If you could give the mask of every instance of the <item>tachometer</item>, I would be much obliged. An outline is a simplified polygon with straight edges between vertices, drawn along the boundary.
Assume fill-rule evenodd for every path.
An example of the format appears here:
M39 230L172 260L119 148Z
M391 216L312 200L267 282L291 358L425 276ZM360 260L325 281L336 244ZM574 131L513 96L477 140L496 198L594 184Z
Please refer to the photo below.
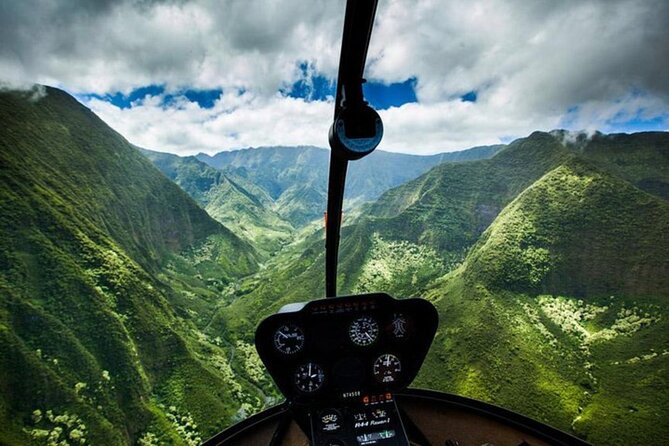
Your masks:
M291 325L283 325L277 329L274 335L274 345L277 350L284 354L291 355L298 352L303 348L305 339L303 331L298 326L290 324Z
M372 318L367 316L363 316L353 321L349 328L349 337L353 343L359 346L366 346L372 344L377 338L379 331L378 323Z
M389 384L395 382L398 378L401 371L401 362L394 354L383 354L376 359L373 366L373 373L378 382Z
M301 391L307 393L311 393L316 391L321 388L325 380L325 374L322 368L316 363L309 362L300 366L296 371L294 377L294 381L297 388Z

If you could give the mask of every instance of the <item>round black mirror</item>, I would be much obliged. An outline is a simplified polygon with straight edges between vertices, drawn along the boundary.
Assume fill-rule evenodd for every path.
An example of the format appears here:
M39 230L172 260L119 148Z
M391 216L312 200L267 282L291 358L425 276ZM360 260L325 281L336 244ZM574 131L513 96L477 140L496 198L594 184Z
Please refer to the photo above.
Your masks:
M331 126L329 133L330 147L347 160L355 160L361 158L370 153L377 147L381 140L383 135L383 125L380 117L376 111L365 103L356 106L344 108Z

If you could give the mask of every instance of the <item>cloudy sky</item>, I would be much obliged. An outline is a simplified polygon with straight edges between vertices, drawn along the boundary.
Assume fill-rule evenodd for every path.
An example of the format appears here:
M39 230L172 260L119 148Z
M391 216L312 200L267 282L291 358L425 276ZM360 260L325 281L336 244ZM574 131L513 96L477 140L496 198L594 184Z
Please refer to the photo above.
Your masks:
M26 85L34 82L60 87L72 93L130 141L146 148L182 154L210 153L242 147L274 145L313 145L327 147L327 131L331 122L345 2L341 0L22 0L0 0L0 81L4 85ZM540 130L559 128L627 132L646 130L669 130L669 0L380 0L368 58L366 96L380 112L387 130L380 149L424 154L503 142Z

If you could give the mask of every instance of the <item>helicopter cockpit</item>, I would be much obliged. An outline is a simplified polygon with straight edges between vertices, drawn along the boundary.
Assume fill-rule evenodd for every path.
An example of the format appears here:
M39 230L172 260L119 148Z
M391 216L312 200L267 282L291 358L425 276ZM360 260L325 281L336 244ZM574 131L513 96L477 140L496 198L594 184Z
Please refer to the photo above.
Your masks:
M264 319L257 328L255 338L258 354L278 388L285 397L285 402L238 423L208 440L205 445L239 445L388 446L433 445L459 446L476 445L587 445L582 440L516 413L485 403L451 394L408 388L420 370L438 328L438 315L434 306L426 300L416 298L396 299L384 293L336 297L337 261L345 179L348 162L361 158L374 150L383 137L383 125L379 116L365 101L362 88L364 68L378 0L347 0L333 123L329 135L331 151L326 222L326 298L284 306L279 312Z

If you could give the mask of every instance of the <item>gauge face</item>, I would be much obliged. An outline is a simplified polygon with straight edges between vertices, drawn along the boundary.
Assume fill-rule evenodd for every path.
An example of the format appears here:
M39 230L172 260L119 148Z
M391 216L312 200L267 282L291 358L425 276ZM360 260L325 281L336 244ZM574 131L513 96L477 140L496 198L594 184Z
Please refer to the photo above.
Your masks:
M327 409L320 413L317 419L319 423L319 427L322 432L329 433L333 433L341 430L342 426L342 420L341 413L335 409Z
M379 331L378 323L372 318L367 316L363 316L353 321L350 326L349 331L349 337L353 343L359 346L366 346L372 344L377 338Z
M291 355L298 352L303 348L305 339L303 331L298 326L290 324L291 325L283 325L277 329L274 335L274 347L280 352L284 354Z
M375 360L373 367L373 373L378 382L389 384L395 382L398 378L401 371L401 362L394 354L383 354Z
M300 366L296 371L294 377L294 381L297 388L301 391L307 393L311 393L316 391L321 388L325 380L325 375L323 369L317 364L309 362Z

